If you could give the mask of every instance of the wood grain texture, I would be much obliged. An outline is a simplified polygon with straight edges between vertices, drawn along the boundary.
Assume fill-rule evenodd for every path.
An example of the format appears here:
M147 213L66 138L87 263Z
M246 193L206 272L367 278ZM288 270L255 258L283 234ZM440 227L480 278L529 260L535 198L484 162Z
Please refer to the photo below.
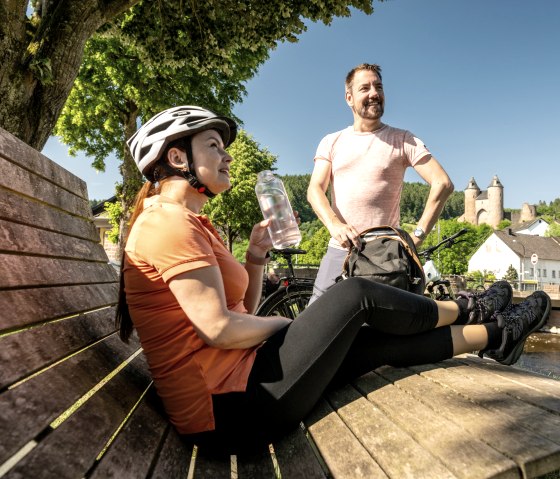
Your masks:
M0 393L0 430L3 436L0 446L0 464L40 433L48 429L49 424L70 407L81 397L89 391L133 353L134 349L126 345L121 345L119 339L113 336L53 367L12 389ZM125 385L123 391L129 390ZM91 427L95 426L95 421Z
M23 327L34 324L78 314L115 305L117 300L118 286L116 282L99 284L63 286L0 291L0 310L7 313L0 315L0 332L18 327Z
M21 167L33 172L48 182L53 183L66 190L70 191L79 196L87 200L87 187L85 182L31 147L4 130L0 128L0 156L3 160L7 160Z
M70 259L49 258L33 256L21 256L0 254L0 264L4 265L0 271L2 275L0 279L0 289L39 287L37 286L51 287L55 285L66 285L70 286L78 284L107 283L116 281L116 273L113 267L105 262L92 262Z
M12 191L7 190L0 188L0 218L7 221L35 227L57 232L71 236L97 241L99 240L98 234L91 218L84 218L80 216L75 216L62 209L55 208Z
M0 341L0 362L3 366L0 370L0 390L62 359L95 342L114 331L114 307L76 316L62 321L58 321L7 336Z
M36 170L24 168L17 165L0 157L0 168L3 174L0 177L0 187L17 193L17 194L68 212L73 215L87 218L91 216L91 210L87 201L85 201L81 191L68 190L60 186L72 182L73 175L65 170L57 171L58 175L52 175L56 178L47 179L39 174ZM54 168L49 173L55 172Z
M329 470L333 476L340 479L371 478L384 478L388 476L362 445L359 440L345 424L343 420L336 414L323 398L310 415L306 418L305 423L315 443Z

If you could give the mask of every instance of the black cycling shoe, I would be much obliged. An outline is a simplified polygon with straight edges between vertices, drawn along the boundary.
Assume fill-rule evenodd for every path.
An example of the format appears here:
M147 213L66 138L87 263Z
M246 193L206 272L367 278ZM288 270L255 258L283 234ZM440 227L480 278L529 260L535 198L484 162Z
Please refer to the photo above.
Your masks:
M468 310L468 319L466 324L479 324L491 322L496 320L496 313L503 311L506 307L510 305L513 292L510 284L506 281L498 281L486 290L480 293L475 293L459 292L456 297L468 299L467 312ZM497 323L500 328L504 327L503 321Z
M501 317L505 324L502 333L502 343L498 349L492 350L485 350L478 352L481 358L483 354L503 364L508 365L514 364L518 360L522 353L526 338L532 333L542 327L545 323L549 315L551 308L551 301L549 296L542 291L536 291L521 303L512 305L504 311L496 314Z

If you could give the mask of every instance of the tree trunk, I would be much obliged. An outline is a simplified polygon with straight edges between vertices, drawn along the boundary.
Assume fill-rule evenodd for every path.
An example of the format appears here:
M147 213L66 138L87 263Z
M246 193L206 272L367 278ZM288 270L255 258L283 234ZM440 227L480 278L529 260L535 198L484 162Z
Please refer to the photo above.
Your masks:
M37 23L35 27L26 15L28 0L4 0L0 6L0 96L2 100L0 108L0 126L40 151L50 136L79 71L85 43L97 29L120 13L134 5L139 0L113 0L102 2L95 0L44 0L43 17L37 16Z
M123 179L122 188L120 194L122 213L119 226L119 237L118 244L120 256L122 256L128 233L128 224L136 195L142 186L144 180L134 161L126 143L124 143L124 150L123 154L124 160L120 167L120 171ZM130 138L137 129L138 108L134 103L129 101L128 104L128 114L125 119L124 126L125 138Z

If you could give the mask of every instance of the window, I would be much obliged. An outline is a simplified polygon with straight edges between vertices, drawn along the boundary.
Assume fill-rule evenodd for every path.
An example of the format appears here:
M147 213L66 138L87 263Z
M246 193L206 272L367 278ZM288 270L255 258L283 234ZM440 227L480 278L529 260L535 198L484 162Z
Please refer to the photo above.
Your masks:
M545 269L543 269L543 277L547 277L547 270Z
M551 271L552 277L553 279L556 278L556 271L554 270Z

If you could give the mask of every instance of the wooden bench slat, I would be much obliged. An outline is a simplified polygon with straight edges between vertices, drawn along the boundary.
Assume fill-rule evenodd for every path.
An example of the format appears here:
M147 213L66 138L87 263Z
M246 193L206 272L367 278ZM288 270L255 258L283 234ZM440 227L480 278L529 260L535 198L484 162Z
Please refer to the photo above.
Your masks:
M106 254L97 237L94 242L40 229L25 225L11 223L4 220L0 220L0 251L18 254L26 254L93 261L106 262Z
M410 388L401 387L401 383L407 380L406 370L396 370L395 374L400 372L403 377L395 384L388 384L392 379L393 368L380 368L374 373L370 373L357 380L356 384L367 398L385 413L386 417L396 424L412 437L424 448L441 461L452 473L461 478L497 477L516 473L517 468L515 463L483 442L471 437L466 433L467 429L461 424L454 421L453 415L445 414L448 402L453 402L454 411L458 414L468 414L472 408L469 400L458 396L450 398L450 393L445 392L441 386L432 384L426 380L418 389L421 393L421 398L416 394L410 394ZM419 376L409 374L412 381ZM443 400L437 400L438 395L444 395ZM378 454L387 454L386 450L381 450Z
M493 393L485 402L479 403L471 395L465 396L454 389L452 384L445 381L445 387L418 375L401 370L386 368L380 373L388 379L394 381L400 389L404 390L419 400L426 397L428 391L430 404L439 414L463 428L470 436L488 444L508 458L512 458L518 466L528 471L530 476L535 476L548 471L535 470L534 464L547 457L553 457L560 461L560 446L524 427L522 418L508 416L506 411L509 406L502 401L495 401ZM445 368L432 373L445 373ZM532 420L538 420L533 415Z
M520 385L522 390L530 388L542 393L543 398L548 398L552 397L557 399L560 394L560 381L551 380L541 375L528 373L526 370L521 370L514 367L505 366L490 360L484 360L474 357L469 357L468 362L469 366L482 369L482 370L493 373L517 385ZM467 362L462 359L461 362Z
M193 448L180 439L176 431L169 425L167 436L159 454L151 477L154 479L166 479L176 477L187 477L186 470L188 472L191 462Z
M10 335L0 340L0 362L2 366L0 370L0 390L45 367L90 344L114 331L113 319L115 314L113 307L102 310L80 315L63 321L58 321Z
M23 256L0 254L0 288L30 287L60 285L68 285L89 283L116 282L116 271L108 263L92 262L87 262L79 260L59 259L29 256Z
M142 361L142 357L137 357L134 361L108 382L56 429L46 436L34 449L15 465L12 473L27 477L51 477L72 479L83 476L95 463L96 458L138 400L146 386L145 378L133 363L137 361Z
M326 478L325 474L302 428L299 427L288 435L277 442L273 445L280 471L281 476L287 478L296 478L315 479Z
M88 203L83 201L83 196L78 196L74 193L61 188L56 183L52 183L37 175L35 171L25 169L15 164L0 157L0 168L2 172L0 176L0 187L17 192L30 198L36 199L47 204L71 213L76 216L87 218L91 217L91 210Z
M3 160L7 158L11 162L35 172L39 175L87 200L87 187L85 182L48 158L33 148L21 141L11 134L0 128L0 154Z
M114 305L116 301L118 289L118 283L111 283L84 285L16 290L0 291L0 311L17 312L17 314L6 314L0 315L0 332L12 328L25 326L75 314Z
M112 336L84 351L53 367L15 388L3 392L0 396L0 430L4 434L0 446L0 464L44 430L54 420L133 353L134 349L127 345L116 347L120 341L116 336Z
M203 450L199 449L196 456L194 472L194 477L224 479L228 479L235 477L232 470L231 459L230 455L223 455L219 456L215 454L211 454L207 455ZM237 474L237 469L235 469L235 473Z
M52 207L0 188L0 218L9 221L33 226L53 231L57 231L61 233L94 241L99 239L98 234L91 218L87 219L80 217L71 215L64 210Z
M501 403L501 412L514 419L516 423L556 443L560 444L560 415L549 414L549 410L544 410L538 405L529 403L518 397L519 387L514 387L513 383L504 381L499 384L499 377L491 376L467 365L463 365L438 371L431 370L421 374L431 379L445 381L446 386L451 387L460 394L465 395L480 404L484 404L488 399L489 390L491 391L493 400ZM544 398L546 406L560 413L560 401L549 396ZM542 393L538 394L533 391L531 398L535 399L535 395L543 398Z
M375 478L388 478L386 474L363 447L339 417L332 409L325 400L321 399L316 407L304 421L331 474L338 479L352 479L360 477Z
M261 452L248 455L237 455L237 470L239 478L256 479L266 477L275 477L274 466L270 450L267 448Z
M131 477L138 478L147 477L156 459L161 444L164 440L170 427L169 422L156 410L151 402L144 399L129 419L121 432L110 446L89 478L116 478ZM169 472L169 477L186 477L187 467Z
M328 396L329 401L346 424L356 436L361 438L362 443L375 460L390 477L418 479L422 478L431 479L435 477L442 478L456 478L453 473L409 435L387 417L384 412L370 402L351 386L348 386L332 392Z

